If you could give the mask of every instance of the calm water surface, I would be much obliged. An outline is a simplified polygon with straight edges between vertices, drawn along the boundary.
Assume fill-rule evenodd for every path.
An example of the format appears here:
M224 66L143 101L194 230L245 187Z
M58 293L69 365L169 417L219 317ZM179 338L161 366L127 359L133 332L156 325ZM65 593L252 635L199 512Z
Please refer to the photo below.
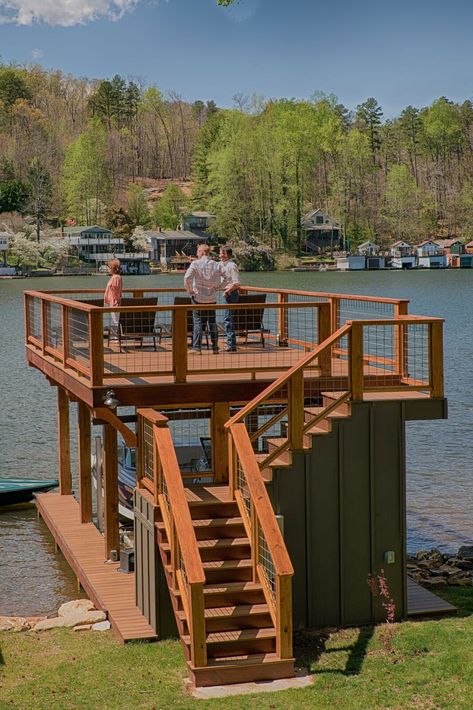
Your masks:
M460 544L473 542L473 379L471 371L473 344L471 305L473 301L473 270L428 272L290 273L245 275L244 281L255 285L410 298L410 313L445 317L445 354L446 388L449 404L449 418L445 421L408 423L407 443L408 497L408 549L413 550L435 545L444 550L453 550ZM21 476L44 478L57 477L55 416L56 392L39 372L27 367L24 354L22 293L24 289L74 289L103 287L107 278L93 276L46 279L0 280L0 428L1 438L0 477ZM61 555L54 555L54 544L43 522L37 522L34 510L0 513L0 614L50 613L62 602L76 596L75 581ZM125 277L125 285L143 287L181 285L181 277L160 275L145 277ZM72 456L75 463L76 453L73 446Z

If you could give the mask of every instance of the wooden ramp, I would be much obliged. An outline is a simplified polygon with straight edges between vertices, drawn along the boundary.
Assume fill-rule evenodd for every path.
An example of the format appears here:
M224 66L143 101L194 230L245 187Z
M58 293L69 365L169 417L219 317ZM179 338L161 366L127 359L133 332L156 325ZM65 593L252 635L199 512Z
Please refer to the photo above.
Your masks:
M80 524L79 505L72 495L59 495L59 493L46 493L36 496L37 510L45 522L81 585L97 608L106 612L113 631L119 640L125 643L136 640L157 640L156 634L135 604L135 574L122 574L117 571L119 563L104 562L104 539L93 523Z
M436 616L454 614L457 612L457 608L448 602L438 597L433 593L423 587L408 577L407 582L408 610L408 617L429 616Z

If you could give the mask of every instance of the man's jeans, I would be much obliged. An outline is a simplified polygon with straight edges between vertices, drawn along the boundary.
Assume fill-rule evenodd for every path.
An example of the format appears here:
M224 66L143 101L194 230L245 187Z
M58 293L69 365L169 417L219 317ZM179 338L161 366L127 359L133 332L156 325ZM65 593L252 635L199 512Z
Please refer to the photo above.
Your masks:
M207 326L210 333L212 347L214 350L218 348L218 336L215 310L193 310L193 349L201 351L202 341L202 335L203 331ZM193 297L192 300L193 304L198 304Z
M234 328L234 310L225 310L224 317L224 322L226 337L226 345L227 349L236 349L236 334ZM224 296L225 303L230 304L237 303L239 299L239 291L235 290Z

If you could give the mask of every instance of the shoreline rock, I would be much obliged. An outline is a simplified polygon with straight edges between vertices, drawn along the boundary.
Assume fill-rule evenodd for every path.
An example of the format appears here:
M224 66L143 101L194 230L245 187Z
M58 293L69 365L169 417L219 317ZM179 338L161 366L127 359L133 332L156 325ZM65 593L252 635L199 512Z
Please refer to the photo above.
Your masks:
M466 587L472 585L473 556L473 546L463 546L454 554L445 554L434 548L430 550L420 550L414 555L408 556L407 565L407 573L410 578L427 588L447 586L459 586Z

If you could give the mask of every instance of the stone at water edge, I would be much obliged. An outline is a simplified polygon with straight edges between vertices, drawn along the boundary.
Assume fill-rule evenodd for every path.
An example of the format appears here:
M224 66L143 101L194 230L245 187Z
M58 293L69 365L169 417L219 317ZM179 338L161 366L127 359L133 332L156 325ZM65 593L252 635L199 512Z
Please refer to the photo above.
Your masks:
M88 599L80 599L64 603L60 606L58 612L58 616L68 616L73 613L86 611L90 611L95 609L93 602Z
M461 546L458 551L457 556L460 558L469 559L473 560L473 545L468 545L470 546Z
M93 624L92 627L91 627L93 631L105 631L110 630L111 626L109 621L107 620L103 621Z
M66 626L66 621L67 621L65 617L53 617L55 618L45 619L39 622L33 627L33 631L37 632L38 631L50 630L51 629Z
M92 624L106 620L106 615L103 611L93 610L89 611L85 610L82 611L78 610L74 613L67 615L60 616L53 619L47 619L35 625L33 629L35 632L57 627L74 627L80 625Z
M74 627L73 630L74 632L78 631L82 631L91 630L93 625L91 624L87 624L83 625L79 625Z
M13 629L14 627L13 623L11 622L9 618L5 617L0 617L0 631L9 631Z

